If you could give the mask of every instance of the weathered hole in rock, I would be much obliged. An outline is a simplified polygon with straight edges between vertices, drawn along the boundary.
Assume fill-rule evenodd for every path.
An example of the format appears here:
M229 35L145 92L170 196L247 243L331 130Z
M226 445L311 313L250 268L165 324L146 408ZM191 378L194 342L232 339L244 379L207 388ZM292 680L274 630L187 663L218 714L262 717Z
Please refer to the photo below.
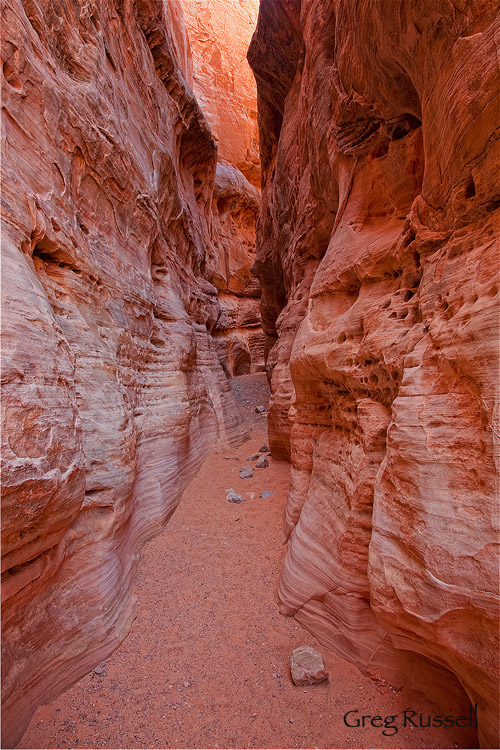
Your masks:
M476 194L476 190L474 180L471 176L468 182L467 183L465 190L465 199L469 199L473 198Z
M238 376L250 374L251 360L249 353L245 351L241 351L237 356L234 363L233 368L233 372L235 376Z
M408 112L393 126L391 138L394 141L400 140L406 137L409 133L422 126L421 120Z

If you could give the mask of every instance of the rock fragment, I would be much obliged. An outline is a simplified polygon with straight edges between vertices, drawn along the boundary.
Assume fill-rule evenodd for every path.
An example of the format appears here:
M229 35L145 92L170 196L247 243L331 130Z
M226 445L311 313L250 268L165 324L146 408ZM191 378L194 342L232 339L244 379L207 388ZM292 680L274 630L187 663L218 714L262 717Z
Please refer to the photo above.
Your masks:
M261 405L260 405L255 408L255 412L259 414L262 414L266 412L266 407Z
M97 667L93 669L93 673L99 676L104 676L105 674L105 670L101 667L97 666L99 667Z
M253 477L253 472L250 466L244 466L240 468L239 473L240 478L249 478Z
M265 443L259 450L260 453L265 453L269 452L269 445L268 447Z
M245 497L235 492L230 492L226 497L226 501L233 503L241 503L245 502Z
M275 493L272 491L263 491L263 492L259 494L259 498L265 499L270 497L274 495Z
M325 667L322 654L314 648L309 646L302 646L297 648L291 653L290 660L291 674L294 684L299 686L316 684L328 679L328 672Z
M269 466L269 462L266 456L261 456L257 461L255 465L257 469L258 468L266 468Z
M247 460L248 461L257 461L261 456L260 451L259 453L255 453L248 457Z

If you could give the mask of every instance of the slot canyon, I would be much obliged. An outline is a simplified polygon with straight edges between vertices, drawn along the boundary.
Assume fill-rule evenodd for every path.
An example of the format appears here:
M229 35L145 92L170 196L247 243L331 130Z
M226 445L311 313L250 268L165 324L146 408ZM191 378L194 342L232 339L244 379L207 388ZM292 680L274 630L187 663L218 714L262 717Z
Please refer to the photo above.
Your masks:
M2 748L196 748L499 747L499 447L500 11L495 0L2 0ZM302 645L322 653L329 676L315 684L293 684L289 654ZM407 710L425 721L400 724ZM392 733L383 717L400 722Z

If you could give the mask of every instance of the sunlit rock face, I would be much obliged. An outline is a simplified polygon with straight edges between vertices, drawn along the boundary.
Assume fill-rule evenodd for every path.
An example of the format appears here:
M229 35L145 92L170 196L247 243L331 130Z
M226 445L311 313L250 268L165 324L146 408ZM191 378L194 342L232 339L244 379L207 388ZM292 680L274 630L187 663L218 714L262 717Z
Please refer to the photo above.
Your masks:
M259 225L256 268L262 285L262 315L272 381L270 444L275 455L291 456L293 468L283 534L289 545L280 584L281 609L371 676L398 686L408 682L425 687L428 695L455 709L469 699L478 706L480 741L486 746L498 746L498 559L494 556L498 516L497 431L498 352L499 78L495 36L498 32L498 4L489 0L449 2L261 0L259 23L248 54L257 79L264 201Z
M210 443L238 444L245 436L211 333L222 313L211 265L218 236L212 217L216 171L216 143L185 79L190 77L189 47L180 3L159 0L43 3L9 0L3 10L3 301L2 372L3 446L2 578L3 620L3 747L14 746L36 707L59 693L110 653L126 635L136 611L130 588L141 544L161 528L175 508L184 487L195 472Z
M257 21L259 0L181 0L191 48L193 73L193 90L207 119L218 144L219 158L228 161L242 171L248 180L255 185L260 186L260 169L255 81L245 56Z

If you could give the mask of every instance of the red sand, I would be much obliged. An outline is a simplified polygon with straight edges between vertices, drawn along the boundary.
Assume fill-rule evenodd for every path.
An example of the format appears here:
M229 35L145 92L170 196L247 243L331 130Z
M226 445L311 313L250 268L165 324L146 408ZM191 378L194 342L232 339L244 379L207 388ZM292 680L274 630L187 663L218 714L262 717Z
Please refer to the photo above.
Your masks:
M87 675L58 699L37 711L19 747L26 748L84 747L89 748L436 748L468 747L460 730L404 728L392 737L384 737L379 728L348 728L343 721L344 712L355 709L365 714L388 716L410 708L424 714L441 714L441 710L418 693L393 691L368 680L355 667L325 650L292 619L279 616L275 592L285 548L281 544L281 518L288 485L289 464L271 459L269 469L255 469L253 479L239 479L238 468L267 441L265 416L256 416L255 405L266 403L268 390L264 374L236 378L232 384L241 405L243 417L252 429L251 439L236 451L212 451L184 494L183 500L163 533L144 548L137 579L138 614L129 636L105 664L105 676ZM296 646L309 644L322 650L330 676L330 682L302 689L291 684L288 655ZM247 497L245 504L233 505L224 499L230 487ZM258 494L266 489L276 492L270 499L259 499ZM238 455L241 461L225 460L223 455Z

